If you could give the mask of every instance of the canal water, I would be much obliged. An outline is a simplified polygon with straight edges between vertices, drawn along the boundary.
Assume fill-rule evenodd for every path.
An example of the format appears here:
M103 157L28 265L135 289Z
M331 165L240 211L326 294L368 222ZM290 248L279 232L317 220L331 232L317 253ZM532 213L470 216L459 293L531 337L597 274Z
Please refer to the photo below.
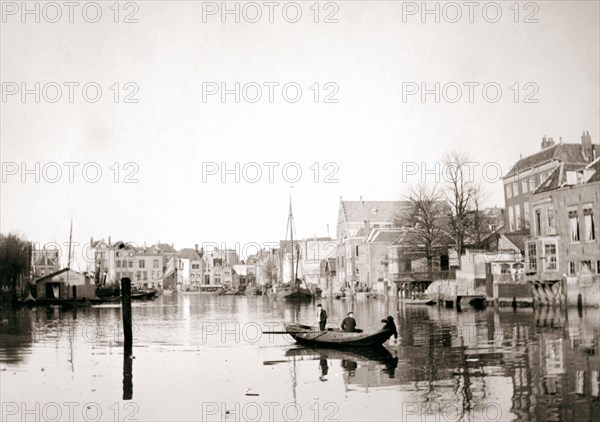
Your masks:
M172 296L133 305L134 334L133 361L124 360L120 307L105 306L66 311L55 308L0 310L0 391L3 421L98 421L198 421L363 421L372 420L395 421L600 421L600 312L596 309L562 311L550 309L457 310L436 307L401 305L391 299L323 300L331 325L339 323L348 310L353 310L359 327L370 331L382 327L381 319L393 315L400 335L396 344L387 342L382 353L299 348L287 335L267 335L260 332L282 330L281 321L297 321L311 325L317 321L315 303L296 305L274 302L265 297L207 296Z

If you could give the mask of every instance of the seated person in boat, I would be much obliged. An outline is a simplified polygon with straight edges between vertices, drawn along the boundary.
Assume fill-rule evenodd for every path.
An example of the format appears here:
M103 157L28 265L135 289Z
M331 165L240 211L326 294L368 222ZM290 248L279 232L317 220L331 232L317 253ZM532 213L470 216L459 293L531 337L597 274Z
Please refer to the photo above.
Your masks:
M394 337L395 342L398 338L398 334L394 319L392 316L388 316L387 319L383 319L380 321L385 324L382 328L382 330L387 330L391 331Z
M356 321L355 321L353 312L349 312L347 317L342 321L341 327L343 331L348 332L355 332L356 330Z

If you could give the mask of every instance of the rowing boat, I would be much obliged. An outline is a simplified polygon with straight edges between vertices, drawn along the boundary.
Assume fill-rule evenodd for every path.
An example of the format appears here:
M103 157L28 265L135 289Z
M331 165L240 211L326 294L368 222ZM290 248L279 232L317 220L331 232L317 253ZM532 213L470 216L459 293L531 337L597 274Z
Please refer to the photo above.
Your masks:
M393 333L388 330L382 330L375 332L368 333L360 332L347 332L337 329L322 331L316 331L314 327L293 323L284 324L286 332L293 337L298 343L306 345L334 347L339 348L344 347L377 347L382 345Z

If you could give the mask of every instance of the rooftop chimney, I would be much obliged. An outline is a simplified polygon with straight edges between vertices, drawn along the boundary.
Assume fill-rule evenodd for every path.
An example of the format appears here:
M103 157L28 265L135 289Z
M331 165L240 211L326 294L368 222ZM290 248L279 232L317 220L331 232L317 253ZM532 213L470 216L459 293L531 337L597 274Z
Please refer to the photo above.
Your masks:
M554 142L552 137L547 137L544 135L542 140L541 147L543 149L545 149L554 145Z
M593 149L592 144L591 137L589 133L584 131L581 137L582 147L582 152L584 157L587 161L591 161L593 158Z

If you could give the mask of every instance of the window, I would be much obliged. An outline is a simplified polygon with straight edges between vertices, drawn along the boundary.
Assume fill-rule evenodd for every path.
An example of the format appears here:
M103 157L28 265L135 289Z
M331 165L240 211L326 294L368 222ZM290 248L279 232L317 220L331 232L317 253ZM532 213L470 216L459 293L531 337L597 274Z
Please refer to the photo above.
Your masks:
M159 261L158 259L154 259L153 262L153 268L159 268Z
M534 176L529 179L530 180L529 184L532 192L538 187L537 178L538 177Z
M121 262L122 261L118 260L116 262L116 267L119 268L121 267Z
M511 198L512 196L512 184L508 184L506 187L506 194L507 198Z
M530 203L526 202L522 205L524 205L524 214L525 228L528 229L530 228L530 217L529 204Z
M521 182L521 186L523 194L528 192L528 179L524 179Z
M155 271L152 271L151 274L152 279L155 279Z
M568 212L569 220L570 231L571 243L575 243L580 241L579 220L578 215L576 210L572 210Z
M359 248L357 244L355 248L356 248L356 256L360 255L359 254Z
M594 241L596 237L595 236L595 228L593 215L593 211L591 205L584 205L583 213L584 219L585 237L586 241Z
M568 265L568 275L575 275L576 272L575 267L575 262L569 262Z
M547 227L550 228L554 229L555 227L555 212L553 207L548 207L547 212Z
M513 184L513 196L517 196L519 194L518 191L518 184L519 183L515 182Z
M148 279L148 273L147 271L143 271L143 279L146 280Z
M514 207L512 206L511 205L508 209L509 221L509 229L511 232L514 231Z
M527 246L527 260L528 270L533 272L537 271L537 250L536 243L534 242L529 242Z
M542 224L541 226L542 217L541 213L541 209L536 209L535 212L535 235L540 236L542 235L541 230Z
M136 276L137 280L140 280L141 278L141 271L137 271Z
M133 268L133 261L130 260L128 263L128 267L131 268Z
M139 260L139 268L145 268L145 260L141 259L143 260Z
M544 246L545 266L545 270L557 270L557 256L556 243L545 243Z
M584 260L586 261L581 261L581 272L584 273L592 273L591 261L589 260Z
M596 273L599 274L600 274L600 261L599 259L596 263Z
M517 204L515 207L515 226L517 231L519 231L521 228L521 221L520 204Z

